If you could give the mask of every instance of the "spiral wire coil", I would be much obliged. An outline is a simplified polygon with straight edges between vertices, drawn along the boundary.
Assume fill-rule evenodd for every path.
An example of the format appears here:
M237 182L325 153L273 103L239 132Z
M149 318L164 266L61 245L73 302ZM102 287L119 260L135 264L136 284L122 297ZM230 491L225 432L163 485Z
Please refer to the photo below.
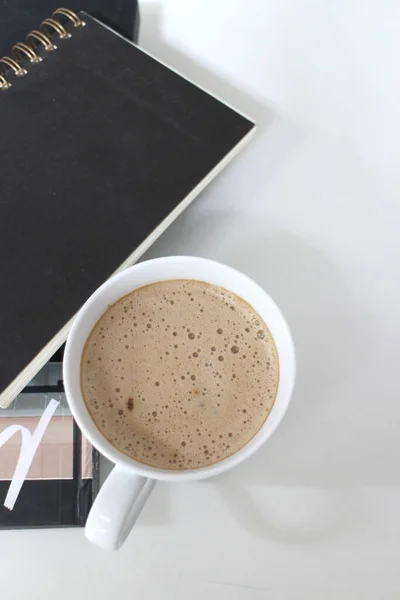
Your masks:
M71 37L71 34L66 27L68 21L72 23L74 27L79 28L85 26L85 22L72 10L64 8L59 8L53 12L50 18L45 19L41 24L38 30L31 31L26 37L25 42L19 42L12 47L12 56L3 56L0 60L0 90L8 90L12 85L8 78L8 73L12 70L17 77L21 77L27 74L26 63L26 58L32 66L39 63L43 60L38 51L42 46L46 52L54 51L57 47L52 38L57 35L59 40L65 40Z

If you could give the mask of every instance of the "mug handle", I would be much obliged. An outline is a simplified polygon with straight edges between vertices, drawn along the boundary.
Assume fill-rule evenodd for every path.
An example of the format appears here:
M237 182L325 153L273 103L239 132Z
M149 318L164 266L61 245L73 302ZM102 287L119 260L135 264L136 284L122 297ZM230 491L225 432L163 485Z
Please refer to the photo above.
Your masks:
M88 540L105 549L117 550L122 546L136 521L143 507L155 485L156 480L143 477L138 475L132 470L116 466L106 480L96 498L90 512L86 523L85 534Z

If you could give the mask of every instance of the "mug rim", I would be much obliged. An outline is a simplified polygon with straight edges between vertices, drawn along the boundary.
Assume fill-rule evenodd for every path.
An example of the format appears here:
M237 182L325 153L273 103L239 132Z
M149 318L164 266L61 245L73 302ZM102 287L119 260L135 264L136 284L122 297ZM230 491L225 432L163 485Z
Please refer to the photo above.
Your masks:
M285 414L291 399L296 375L296 364L294 344L288 325L280 309L265 290L248 276L232 267L216 261L204 258L187 256L167 256L140 262L110 277L87 299L75 317L66 342L63 364L63 374L66 397L72 413L78 425L89 442L106 458L120 467L131 470L142 476L160 480L173 481L196 480L211 477L227 470L240 463L257 451L274 432ZM73 365L80 332L94 304L121 281L128 280L131 273L151 268L157 265L191 264L201 264L226 273L249 286L263 298L280 322L279 326L286 337L285 364L289 372L287 376L285 397L279 399L279 407L277 402L281 384L281 365L278 345L274 339L278 354L280 379L274 404L264 423L256 434L245 445L230 456L215 463L198 468L181 470L169 470L150 466L131 458L117 449L102 433L97 427L86 406L79 386L79 395L74 392L73 387L74 369ZM154 278L153 282L178 279L178 277L169 277L168 273L159 278ZM96 312L94 323L105 313L108 303L100 310ZM79 351L79 371L77 375L80 381L80 368L82 351ZM131 292L143 286L132 284ZM195 276L182 278L188 279L201 280ZM241 295L227 286L228 290L242 297ZM86 339L93 328L93 323L84 339ZM273 414L276 418L272 425L270 420ZM129 290L117 297L116 302ZM264 319L259 310L254 309ZM207 283L214 283L201 279Z

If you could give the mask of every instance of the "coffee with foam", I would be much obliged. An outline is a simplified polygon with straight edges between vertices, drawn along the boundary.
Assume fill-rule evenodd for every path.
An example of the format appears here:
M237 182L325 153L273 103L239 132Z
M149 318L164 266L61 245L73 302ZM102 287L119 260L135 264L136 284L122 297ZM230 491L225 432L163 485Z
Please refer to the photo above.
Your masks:
M111 305L95 325L85 345L81 363L81 389L87 407L98 429L119 451L144 464L163 469L185 470L208 466L234 454L254 437L268 417L276 396L279 379L279 361L274 341L265 323L252 307L236 295L220 287L193 280L172 280L152 284L135 290Z

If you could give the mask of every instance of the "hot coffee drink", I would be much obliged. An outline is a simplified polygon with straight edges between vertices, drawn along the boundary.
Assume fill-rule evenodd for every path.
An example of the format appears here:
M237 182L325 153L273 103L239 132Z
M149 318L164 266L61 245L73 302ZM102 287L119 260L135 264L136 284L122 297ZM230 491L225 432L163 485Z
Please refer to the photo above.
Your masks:
M81 390L88 410L97 427L115 448L135 460L157 468L185 470L211 465L235 453L253 438L267 419L275 400L279 379L279 362L274 340L266 325L256 311L241 298L221 287L194 280L170 280L156 283L137 289L120 299L105 312L95 325L85 345L81 363Z

